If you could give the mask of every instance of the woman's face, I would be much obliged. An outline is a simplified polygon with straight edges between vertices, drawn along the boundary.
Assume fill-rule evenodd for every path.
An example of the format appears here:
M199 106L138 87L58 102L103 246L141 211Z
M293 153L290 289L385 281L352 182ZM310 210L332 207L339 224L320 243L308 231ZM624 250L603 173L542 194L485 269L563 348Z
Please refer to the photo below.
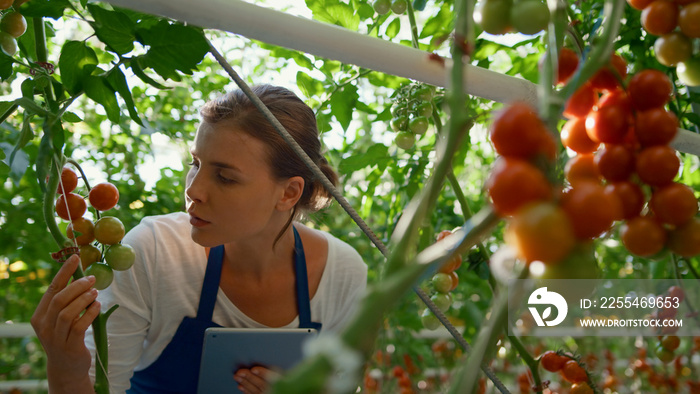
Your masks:
M213 125L205 122L199 128L191 149L192 163L186 179L186 201L192 227L191 234L194 241L204 246L211 247L230 242L244 242L248 239L269 233L275 235L280 231L289 214L281 211L279 202L285 196L285 183L274 178L267 160L267 147L260 141L237 129L225 121Z

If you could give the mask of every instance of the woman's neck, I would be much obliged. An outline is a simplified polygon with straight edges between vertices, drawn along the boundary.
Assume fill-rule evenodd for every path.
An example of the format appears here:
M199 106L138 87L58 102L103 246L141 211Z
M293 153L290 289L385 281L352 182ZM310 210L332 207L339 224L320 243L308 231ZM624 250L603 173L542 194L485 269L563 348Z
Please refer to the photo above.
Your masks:
M223 269L230 270L239 275L250 275L256 279L261 279L270 273L279 270L287 270L291 268L290 264L293 260L294 252L294 236L292 227L294 224L290 223L278 240L279 230L266 233L247 240L229 243L225 244L224 264Z

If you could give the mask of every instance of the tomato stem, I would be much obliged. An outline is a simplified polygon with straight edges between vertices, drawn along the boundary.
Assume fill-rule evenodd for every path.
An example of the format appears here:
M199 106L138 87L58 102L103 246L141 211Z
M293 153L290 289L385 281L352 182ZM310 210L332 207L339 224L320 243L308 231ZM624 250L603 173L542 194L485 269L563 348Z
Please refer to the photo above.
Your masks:
M542 386L538 368L539 364L539 360L533 358L524 346L518 337L512 335L508 335L509 340L526 365L530 370L534 381L534 385L538 388L537 392L542 393Z
M418 34L417 24L415 18L414 11L412 3L412 0L407 0L407 13L409 21L411 32L412 42L412 46L417 49L419 49Z
M60 248L68 247L73 245L71 241L61 232L55 219L55 199L60 178L60 174L62 166L62 162L55 160L53 160L45 194L43 200L43 215L49 231L52 236Z

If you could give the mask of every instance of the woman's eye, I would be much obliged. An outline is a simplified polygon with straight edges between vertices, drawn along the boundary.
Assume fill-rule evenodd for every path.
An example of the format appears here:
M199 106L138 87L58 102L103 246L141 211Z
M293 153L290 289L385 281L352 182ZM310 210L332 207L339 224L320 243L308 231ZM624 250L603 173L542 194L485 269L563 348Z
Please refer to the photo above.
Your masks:
M192 160L192 161L188 163L189 166L198 167L199 165L199 164L196 160Z
M235 180L225 177L220 174L216 176L219 180L221 182L225 184L235 183Z

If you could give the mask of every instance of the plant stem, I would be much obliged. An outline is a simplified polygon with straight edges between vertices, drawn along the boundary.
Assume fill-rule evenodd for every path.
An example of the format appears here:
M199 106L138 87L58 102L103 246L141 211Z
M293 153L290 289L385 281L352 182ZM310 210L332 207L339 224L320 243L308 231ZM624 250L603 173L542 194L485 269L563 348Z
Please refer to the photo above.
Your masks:
M73 243L61 232L55 219L55 198L60 178L60 174L63 163L58 160L52 160L51 169L47 185L47 190L43 198L43 214L48 230L60 248L62 249L73 245Z
M538 388L537 392L542 394L542 384L538 369L539 361L533 358L524 346L518 337L510 335L508 337L511 343L518 353L526 365L530 370L534 381L534 385Z
M45 28L43 20L43 17L34 17L33 19L35 42L37 61L45 63L48 62L48 56L47 52ZM44 96L50 110L55 113L58 109L58 105L54 97L53 85L50 82L44 89Z
M412 0L407 0L407 11L411 32L412 42L412 46L417 49L419 49L418 36L418 31L417 24L415 18L414 11L412 3Z

